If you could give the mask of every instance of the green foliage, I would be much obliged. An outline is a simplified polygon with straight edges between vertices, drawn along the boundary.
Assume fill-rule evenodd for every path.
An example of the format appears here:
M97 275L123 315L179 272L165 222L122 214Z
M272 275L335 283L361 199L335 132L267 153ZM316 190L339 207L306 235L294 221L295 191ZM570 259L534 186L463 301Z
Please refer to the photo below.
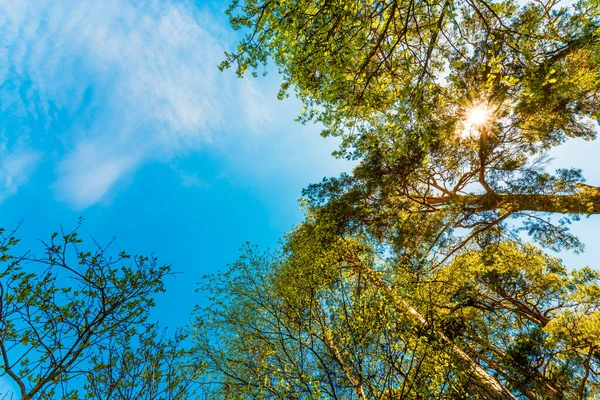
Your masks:
M352 156L364 157L387 142L386 131L397 141L416 139L423 146L431 145L455 128L457 115L467 102L482 101L493 105L499 117L513 118L510 127L522 131L519 136L528 142L548 146L569 136L594 136L593 131L576 120L582 116L598 116L598 9L595 1L580 1L570 8L555 3L466 1L411 2L387 1L302 1L245 0L233 1L228 11L233 28L247 31L236 52L229 54L221 67L236 65L240 76L273 58L284 78L283 91L292 86L306 104L300 120L315 118L326 125L326 133L345 136L343 150L352 151Z
M560 261L517 239L524 229L536 243L551 250L582 250L583 246L567 229L582 214L600 214L600 189L585 185L582 171L571 168L548 173L546 152L570 138L594 139L600 107L600 7L596 0L583 0L566 6L557 2L477 1L377 1L233 0L228 12L233 27L247 32L236 51L228 54L221 68L236 67L240 76L274 61L284 78L280 99L292 89L303 103L299 121L318 121L326 127L322 134L342 137L337 155L358 161L354 172L307 187L302 203L307 219L289 234L280 253L268 256L249 249L229 272L212 278L206 289L213 293L213 306L197 310L196 353L209 373L209 394L215 398L375 398L588 399L600 397L598 334L600 292L595 270L568 271ZM474 108L487 116L484 121L470 122Z
M585 188L580 170L560 170L554 175L545 171L546 151L572 137L595 139L595 120L600 113L600 8L595 0L566 5L555 2L477 1L402 2L398 1L300 1L245 0L232 2L228 12L233 27L248 32L236 51L227 55L222 67L236 66L240 75L272 59L284 76L283 91L292 88L304 103L300 121L317 120L325 125L324 134L343 137L339 155L360 161L352 177L342 177L340 181L357 180L366 190L365 196L377 196L377 201L390 206L424 213L453 207L472 223L488 223L514 215L530 221L526 227L539 242L550 247L580 247L563 226L554 226L541 212L588 214L600 212L600 191L596 188ZM490 118L481 126L469 126L467 116L473 107L487 108Z
M417 331L406 317L397 313L394 307L383 294L364 279L343 268L336 268L337 276L329 278L326 286L290 274L300 260L293 260L277 255L262 255L249 247L239 260L224 274L209 278L205 289L214 294L212 307L197 310L196 330L197 354L205 363L210 374L204 377L212 386L206 389L209 398L287 398L310 399L333 398L397 398L403 396L414 398L432 397L442 394L444 398L454 398L461 393L460 381L449 380L451 356L426 333Z
M211 292L211 305L204 309L197 309L194 333L199 364L206 368L206 395L211 398L347 398L504 398L489 388L478 374L482 372L507 388L506 398L595 398L600 392L600 382L596 372L600 366L598 311L600 304L600 275L589 269L568 272L559 260L548 256L532 245L507 240L482 248L475 245L438 268L406 268L392 250L382 251L376 241L355 235L344 237L330 235L324 240L318 228L307 222L289 235L284 251L262 255L253 248L246 248L240 258L226 273L210 277L202 289Z
M96 245L87 251L78 232L79 225L74 231L53 233L49 242L43 242L43 255L37 256L31 250L20 256L15 255L19 241L13 234L0 230L0 376L13 382L22 399L90 399L137 398L168 399L185 398L189 381L185 379L179 363L186 352L178 348L183 338L179 333L173 339L157 336L159 326L147 323L149 311L154 305L153 295L164 291L163 279L172 272L168 265L160 266L155 257L131 256L123 251L115 257L109 255L107 246Z

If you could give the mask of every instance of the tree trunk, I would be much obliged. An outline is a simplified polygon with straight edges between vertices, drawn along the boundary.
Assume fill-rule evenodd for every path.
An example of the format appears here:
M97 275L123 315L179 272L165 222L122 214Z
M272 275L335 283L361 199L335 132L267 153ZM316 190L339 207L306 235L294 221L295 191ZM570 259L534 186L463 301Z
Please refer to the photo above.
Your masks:
M464 351L450 340L446 335L439 331L435 331L435 335L443 342L449 345L458 362L465 371L470 371L472 375L469 381L469 393L486 400L516 400L509 390L505 388L502 384L478 364ZM360 260L354 259L350 259L351 264L358 268L370 281L385 292L394 303L399 312L409 316L415 323L425 328L429 328L430 324L418 311L407 302L396 294L375 272L368 267L364 266Z

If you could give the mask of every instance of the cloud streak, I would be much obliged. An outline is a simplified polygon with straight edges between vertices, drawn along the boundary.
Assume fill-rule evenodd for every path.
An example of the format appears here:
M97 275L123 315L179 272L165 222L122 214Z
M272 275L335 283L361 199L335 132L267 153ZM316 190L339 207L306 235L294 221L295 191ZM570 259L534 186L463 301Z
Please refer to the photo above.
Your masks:
M7 197L15 194L42 161L54 175L54 183L43 182L54 190L57 198L77 209L84 209L111 197L120 182L128 181L142 166L152 162L169 162L209 146L235 168L261 176L272 176L275 164L289 182L291 172L299 172L304 183L307 169L322 168L333 146L323 144L312 128L310 134L300 134L301 126L292 122L299 104L293 101L279 102L275 99L279 80L274 74L265 80L237 79L233 73L220 73L217 68L225 49L235 43L235 37L216 22L218 18L208 9L201 9L186 0L105 0L101 2L89 0L39 1L34 8L24 0L0 0L0 108L5 118L0 121L0 130L19 133L22 127L29 127L28 138L15 154L0 154L8 168L21 162L22 168L17 174L14 168L0 176L0 196ZM182 176L193 177L194 171L179 171ZM181 184L194 186L191 179L184 179ZM16 142L20 133L9 139Z
M151 160L165 159L190 151L212 141L214 132L223 124L223 111L230 100L226 94L236 89L229 78L220 73L216 67L222 56L227 34L214 24L210 13L199 11L188 4L153 1L130 2L125 0L40 2L33 8L26 1L0 1L0 95L3 99L3 111L14 116L23 115L46 121L46 125L52 127L61 111L69 118L63 131L52 130L49 135L57 135L62 146L56 167L57 177L54 185L60 198L79 208L84 208L101 200L120 179ZM25 179L8 172L3 175L5 196L14 194L19 182ZM4 162L14 166L16 162L34 164L22 154L14 154Z
M26 183L30 175L34 170L40 158L40 154L31 150L19 148L10 152L6 150L2 151L2 147L0 144L0 203L6 198L17 193L19 187Z

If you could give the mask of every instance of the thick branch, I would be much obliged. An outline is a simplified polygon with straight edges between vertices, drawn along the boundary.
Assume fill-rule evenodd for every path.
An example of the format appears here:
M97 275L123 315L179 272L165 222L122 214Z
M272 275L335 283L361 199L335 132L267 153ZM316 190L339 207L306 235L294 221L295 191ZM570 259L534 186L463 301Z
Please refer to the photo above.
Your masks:
M434 206L453 205L462 207L476 212L505 209L515 212L526 211L571 214L600 214L600 188L590 187L578 193L562 195L528 194L502 194L490 193L477 195L476 194L434 197L426 197L427 204Z

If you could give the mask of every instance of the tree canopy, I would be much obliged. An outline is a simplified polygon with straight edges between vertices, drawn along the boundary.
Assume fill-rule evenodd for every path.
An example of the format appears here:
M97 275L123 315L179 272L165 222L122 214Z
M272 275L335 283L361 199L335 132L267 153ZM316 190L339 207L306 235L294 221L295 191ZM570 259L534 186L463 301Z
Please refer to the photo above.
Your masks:
M185 399L194 392L186 362L189 353L183 345L185 334L179 331L169 335L155 323L148 323L149 313L154 304L154 295L164 291L164 278L173 273L169 265L160 265L155 257L135 256L122 252L111 255L110 245L85 246L78 232L79 226L74 230L53 233L49 241L43 243L42 252L20 250L16 231L10 232L0 229L0 377L12 383L20 399ZM0 393L2 400L17 398L10 393Z
M284 77L282 92L291 88L304 101L301 121L315 120L325 124L324 134L340 136L344 139L338 155L360 160L364 178L379 188L392 184L413 207L430 210L454 204L467 211L508 210L515 212L543 211L582 214L598 212L600 203L598 189L584 186L580 171L568 170L552 175L540 169L540 158L547 150L569 138L593 139L600 110L599 94L600 16L597 1L579 1L567 6L555 1L439 1L287 1L251 0L233 2L228 11L234 28L247 28L248 32L235 53L229 53L222 67L236 65L239 74L273 60ZM485 123L474 127L468 115L478 109L488 114ZM483 193L473 194L472 186L484 188Z
M233 0L227 12L233 27L245 33L235 52L228 53L220 68L236 67L238 75L265 71L272 62L284 78L279 97L293 93L302 100L299 121L322 123L324 135L342 138L336 156L357 161L353 171L307 186L300 201L305 219L285 236L280 248L262 253L250 245L227 271L207 277L200 289L209 294L209 304L195 309L191 329L170 334L148 320L154 294L162 292L171 266L161 266L153 256L110 255L107 245L84 249L77 230L53 234L40 253L18 251L16 235L0 230L0 377L12 380L22 399L80 398L109 399L181 399L196 396L212 399L593 399L600 398L600 271L590 268L573 269L548 251L583 250L583 245L567 228L582 215L600 214L600 187L586 185L583 172L573 167L549 172L548 152L570 139L595 140L600 120L600 4L597 0L561 1L419 0Z
M282 255L261 254L249 248L227 273L207 281L207 288L214 296L212 306L198 313L196 336L199 356L206 362L208 379L212 384L211 398L338 399L486 398L568 399L595 398L600 390L597 373L600 359L598 352L598 296L600 273L589 269L568 272L559 260L546 255L530 245L504 242L494 248L476 249L464 253L437 271L418 277L392 258L387 259L366 241L345 239L319 249L314 241L315 231L298 236Z
M304 101L299 120L322 122L325 134L343 138L337 155L358 161L352 173L311 185L304 192L305 221L288 235L280 252L266 256L249 249L228 273L214 277L206 289L213 292L213 306L197 312L197 352L206 364L214 398L317 398L400 399L423 398L540 399L588 399L600 397L600 291L598 271L588 268L573 271L535 245L558 251L584 248L567 226L581 215L600 213L600 188L586 185L582 171L573 168L548 172L548 151L571 138L595 140L600 112L600 4L593 0L562 4L556 1L362 1L234 0L228 11L233 26L247 32L236 51L229 54L221 67L235 66L239 75L265 68L272 60L284 78L280 98L291 90ZM519 234L524 230L531 236L527 242Z

